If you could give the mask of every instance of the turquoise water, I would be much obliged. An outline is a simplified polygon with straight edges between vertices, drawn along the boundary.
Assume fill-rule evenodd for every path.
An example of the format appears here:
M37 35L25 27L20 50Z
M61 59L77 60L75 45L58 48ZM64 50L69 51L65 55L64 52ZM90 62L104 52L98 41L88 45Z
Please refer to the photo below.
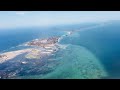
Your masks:
M27 79L32 78L36 79L38 78L47 79L51 78L49 79L95 79L102 78L107 76L107 73L102 65L99 61L99 59L94 56L94 54L89 51L85 48L80 46L72 45L68 45L68 47L66 49L62 50L59 52L58 52L54 58L59 62L59 64L54 71L53 71L49 73L44 75L27 76L21 77L24 78L29 78Z
M85 48L80 46L73 45L69 45L63 52L62 50L63 55L62 53L62 57L60 61L61 62L61 66L60 64L59 67L56 71L51 74L49 74L45 77L52 78L50 77L55 78L53 77L60 78L74 78L72 79L77 78L75 79L80 78L99 78L107 76L107 72L106 74L105 70L101 64L100 65L99 59L94 56L94 54L89 51Z
M104 68L108 75L109 76L103 78L120 78L120 68L119 70L120 66L120 41L119 43L120 39L120 21L114 21L110 22L105 24L105 25L98 27L90 29L83 31L85 30L78 32L72 36L68 38L65 38L63 42L62 43L66 44L70 44L75 45L82 46L86 48L91 52L98 58L99 58L99 61Z
M91 28L85 29L83 28L86 28L83 24L84 27L79 27L79 25L75 26L72 26L68 28L66 27L58 28L54 28L55 31L53 31L53 27L51 30L41 31L41 32L39 30L35 30L38 35L39 36L37 37L32 38L32 39L36 38L40 37L39 38L51 36L55 36L57 35L62 37L61 41L58 43L66 47L61 49L56 53L52 56L46 59L44 64L43 64L41 68L40 63L36 62L39 64L34 65L31 63L30 65L26 66L20 66L21 69L21 67L24 69L17 75L19 76L13 78L31 79L29 78L38 79L50 79L48 78L57 79L94 79L99 78L97 79L104 78L120 78L120 46L120 41L119 43L120 37L120 22L113 21L105 24L101 24ZM77 31L70 35L66 36L64 36L68 33L65 31L73 30L77 30L75 29L79 29L81 30ZM31 73L29 74L25 73L29 70L33 70L34 72L33 68L36 71L40 71L39 73L37 72ZM46 73L41 73L44 71L46 71ZM28 31L25 31L28 33L29 29ZM39 35L38 32L38 31L40 32ZM3 66L5 66L5 62L4 64ZM25 40L28 41L30 40ZM13 66L12 69L14 66L13 64ZM2 64L1 67L2 68ZM24 75L23 73L24 71Z

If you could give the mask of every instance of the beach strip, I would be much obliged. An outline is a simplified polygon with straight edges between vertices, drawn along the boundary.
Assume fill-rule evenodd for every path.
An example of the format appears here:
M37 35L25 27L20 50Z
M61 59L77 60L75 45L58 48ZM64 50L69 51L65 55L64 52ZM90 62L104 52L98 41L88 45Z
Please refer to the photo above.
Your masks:
M2 63L9 60L14 58L19 55L25 53L29 52L33 49L22 49L24 50L20 50L8 52L1 54L0 55L0 63Z

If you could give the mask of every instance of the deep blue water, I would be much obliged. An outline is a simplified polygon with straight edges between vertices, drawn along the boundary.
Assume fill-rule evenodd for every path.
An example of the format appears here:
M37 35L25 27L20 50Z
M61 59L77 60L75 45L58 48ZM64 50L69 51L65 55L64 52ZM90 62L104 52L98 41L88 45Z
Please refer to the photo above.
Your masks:
M24 43L32 40L38 38L43 38L53 36L59 36L63 33L59 32L55 31L57 30L51 31L55 28L48 28L50 29L44 28L15 28L17 29L0 30L0 52L2 52L4 50L8 51L10 48L10 51L12 47L15 47Z

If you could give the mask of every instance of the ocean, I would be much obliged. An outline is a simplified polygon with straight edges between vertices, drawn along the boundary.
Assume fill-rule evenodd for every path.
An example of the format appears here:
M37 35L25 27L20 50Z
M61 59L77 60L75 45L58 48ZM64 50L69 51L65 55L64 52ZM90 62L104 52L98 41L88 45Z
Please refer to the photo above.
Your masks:
M99 79L106 78L120 78L120 46L120 21L109 21L111 22L103 23L92 23L71 25L63 26L59 26L47 28L38 28L40 27L34 28L22 28L11 30L3 30L5 31L0 30L0 49L1 53L9 51L22 49L27 47L23 46L24 43L32 40L38 38L44 38L54 36L60 36L61 38L59 44L63 45L63 49L55 53L56 54L48 59L50 59L54 61L52 62L48 62L46 61L47 64L42 65L42 67L41 67L37 65L35 66L31 64L27 67L28 66L19 66L21 67L18 67L23 69L17 78L34 78L32 79L40 78L47 79L45 78L62 79L88 79L101 78ZM2 70L7 69L4 67L7 67L5 63L0 65L0 70ZM74 31L72 35L66 36L67 32L72 30L73 31ZM34 69L39 71L40 72L26 73L26 72L31 70L34 71ZM14 65L9 67L13 69L14 69ZM16 71L19 68L15 68Z
M12 29L8 30L10 29L4 30L0 30L0 52L5 52L13 50L25 48L21 45L24 44L26 42L39 38L44 38L54 36L59 36L63 33L59 32L58 32L54 30L54 32L50 30L52 30L52 28L44 28L32 27L30 28L18 28Z

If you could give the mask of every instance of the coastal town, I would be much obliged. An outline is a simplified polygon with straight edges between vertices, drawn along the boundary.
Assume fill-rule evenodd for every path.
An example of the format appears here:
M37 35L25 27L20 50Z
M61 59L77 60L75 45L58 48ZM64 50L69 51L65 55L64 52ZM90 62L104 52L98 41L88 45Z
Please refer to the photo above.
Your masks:
M27 43L28 46L39 46L44 48L54 46L54 44L58 42L59 37L51 37L49 38L42 39L38 39L32 40L32 41Z
M32 41L27 43L26 45L29 46L38 46L37 50L36 48L35 48L31 50L31 52L26 55L26 58L32 59L36 59L37 58L38 59L51 55L59 49L59 47L57 43L59 38L60 37L49 37L51 38L41 39L36 39Z

